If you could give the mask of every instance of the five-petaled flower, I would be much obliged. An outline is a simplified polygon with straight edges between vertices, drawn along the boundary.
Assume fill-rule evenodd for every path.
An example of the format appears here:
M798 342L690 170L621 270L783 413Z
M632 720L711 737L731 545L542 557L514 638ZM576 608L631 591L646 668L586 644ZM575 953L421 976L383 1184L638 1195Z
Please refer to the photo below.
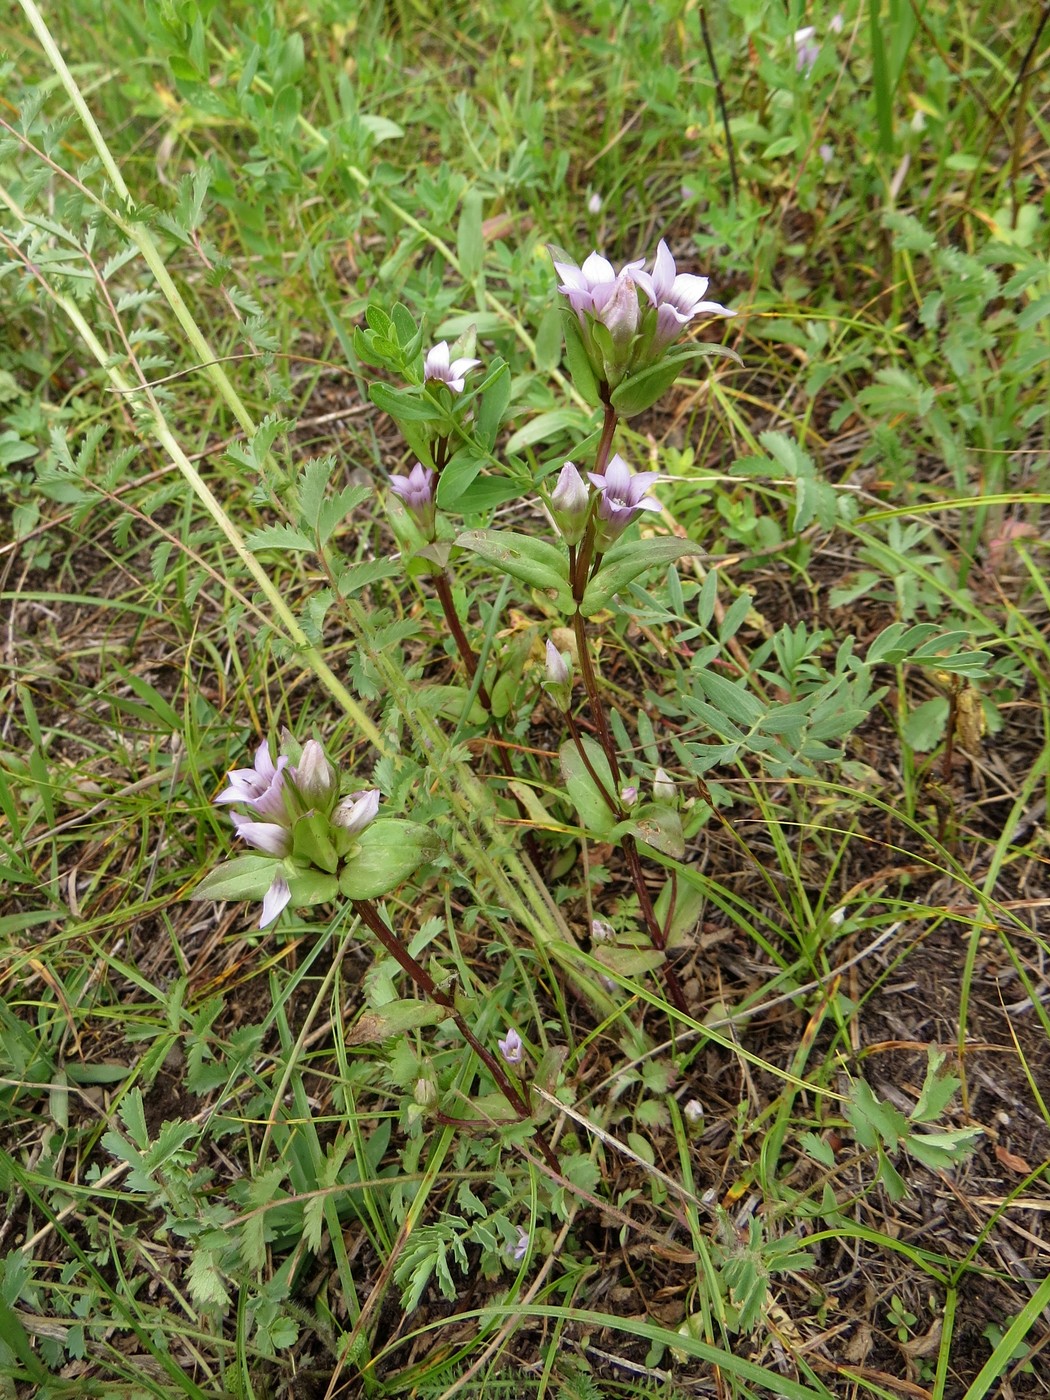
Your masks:
M527 1254L530 1242L530 1233L520 1226L518 1228L518 1238L516 1242L513 1246L508 1246L508 1251L515 1262L521 1262Z
M685 273L678 273L675 260L664 240L660 240L652 272L637 271L633 273L634 279L646 294L657 313L657 324L651 347L652 352L659 353L677 339L682 328L697 316L708 315L732 317L735 313L718 303L704 299L709 283L707 278Z
M643 510L661 510L660 502L645 494L650 486L661 477L659 473L643 472L633 473L623 458L616 453L609 462L604 473L589 473L589 481L600 491L595 523L595 550L603 553L623 532Z
M390 488L403 502L407 511L427 539L433 541L436 523L436 507L434 491L437 475L435 470L417 462L408 475L394 474L390 476Z
M524 1055L524 1047L519 1035L512 1027L508 1032L506 1038L497 1042L502 1056L508 1065L515 1066L522 1062Z
M290 819L284 787L285 773L289 760L285 755L279 756L275 765L271 756L268 742L263 742L255 753L254 767L230 770L228 774L229 786L214 799L215 804L242 803L251 807L257 815L283 825L287 824Z
M426 383L443 383L454 393L461 393L465 386L465 375L472 369L480 364L480 360L464 357L451 360L449 347L447 341L441 341L429 350L424 360L424 379Z

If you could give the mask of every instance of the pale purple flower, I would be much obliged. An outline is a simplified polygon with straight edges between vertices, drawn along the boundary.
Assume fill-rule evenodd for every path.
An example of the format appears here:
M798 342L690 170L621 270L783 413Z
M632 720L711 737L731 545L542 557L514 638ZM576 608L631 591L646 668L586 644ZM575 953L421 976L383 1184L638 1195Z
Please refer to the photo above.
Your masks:
M529 1232L519 1226L518 1229L518 1241L512 1246L508 1246L508 1251L515 1262L521 1262L525 1257L528 1251L531 1237Z
M635 270L632 275L657 310L657 325L652 344L653 353L658 353L677 338L683 326L696 317L701 315L734 316L734 312L717 303L704 299L710 280L696 275L677 272L676 262L665 241L660 239L652 273Z
M454 393L461 393L465 386L465 375L473 368L481 364L480 360L465 357L450 361L450 351L447 341L437 343L427 354L424 363L424 379L426 383L437 382L443 383Z
M361 832L377 815L380 801L380 793L378 789L374 789L351 794L340 802L331 818L333 824L353 833Z
M795 31L793 37L796 53L796 70L808 75L815 65L820 51L820 45L815 40L816 31L814 26L807 26Z
M587 204L588 212L592 215L596 215L601 211L602 205L602 198L597 192L593 192L590 196Z
M559 474L558 481L551 496L551 513L565 541L570 545L579 543L585 531L590 508L590 494L575 465L570 461L566 461Z
M614 296L622 291L623 284L630 281L634 273L644 266L644 259L627 263L618 273L611 262L594 250L580 267L570 262L564 262L554 257L552 252L554 267L563 280L558 289L567 297L572 308L585 326L588 313L604 321L603 311ZM622 316L624 308L620 306L617 313Z
M234 812L230 817L238 834L252 846L273 857L284 858L292 853L292 834L285 826L270 822L253 821L250 817Z
M621 801L625 807L630 808L638 801L638 790L635 785L630 784L623 787L620 794Z
M257 749L253 768L232 770L228 773L229 787L218 794L214 800L216 804L240 802L249 806L259 815L286 825L290 820L283 789L285 773L289 760L282 754L274 764L266 741Z
M836 13L829 22L828 27L830 32L837 35L843 32L845 24L844 18L841 13Z
M595 536L595 547L602 553L617 538L643 510L661 510L660 504L656 499L645 494L651 484L659 479L660 473L646 472L633 473L619 454L615 454L607 465L605 473L589 473L589 481L600 491Z
M407 510L428 540L433 540L436 520L436 506L434 496L434 489L437 478L436 471L417 462L408 475L394 474L390 476L390 488L404 503Z
M829 165L832 161L834 157L834 148L831 144L823 143L818 148L818 154L825 165Z
M277 919L280 914L290 901L291 897L290 887L282 875L276 875L263 900L262 909L259 927L264 928Z
M519 1035L512 1027L508 1032L506 1038L497 1042L503 1058L508 1065L515 1066L522 1062L524 1055L524 1047Z
M591 922L591 939L596 942L613 942L616 937L616 932L612 925L602 919L594 918Z
M304 743L299 763L287 769L287 774L307 809L328 810L338 791L338 776L334 767L328 760L320 743L311 739Z

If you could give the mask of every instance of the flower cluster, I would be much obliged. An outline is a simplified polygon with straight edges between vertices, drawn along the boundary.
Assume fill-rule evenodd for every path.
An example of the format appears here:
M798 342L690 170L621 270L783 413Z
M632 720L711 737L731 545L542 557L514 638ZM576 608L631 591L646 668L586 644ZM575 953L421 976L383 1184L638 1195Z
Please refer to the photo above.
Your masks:
M374 789L358 792L338 801L338 775L316 739L302 745L296 764L284 752L274 762L268 741L258 746L252 767L232 770L228 774L228 785L215 799L216 805L237 805L248 811L231 811L230 816L237 835L250 846L277 862L264 897L260 928L274 922L292 898L291 880L312 868L332 877L356 836L378 815L380 793Z
M625 377L658 361L693 320L702 316L731 316L735 313L716 302L705 300L709 279L677 271L676 262L665 241L661 239L650 271L645 271L645 258L628 262L617 271L611 262L595 251L580 266L559 257L551 250L554 266L562 280L559 287L576 316L584 350L598 381L613 390Z

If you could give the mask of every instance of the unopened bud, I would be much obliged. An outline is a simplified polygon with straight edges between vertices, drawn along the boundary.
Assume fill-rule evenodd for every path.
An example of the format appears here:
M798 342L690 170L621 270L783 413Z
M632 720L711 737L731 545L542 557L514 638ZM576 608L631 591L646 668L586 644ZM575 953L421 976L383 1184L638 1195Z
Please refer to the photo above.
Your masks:
M431 1108L437 1101L437 1090L435 1084L430 1079L420 1078L414 1086L413 1097L416 1104L422 1108Z
M590 508L590 492L572 461L567 461L562 468L550 502L551 513L566 543L574 545L580 542L585 531Z
M670 803L675 801L677 794L676 786L670 776L662 767L658 767L654 775L653 790L653 799L658 802Z
M692 1098L684 1105L683 1116L686 1124L691 1131L698 1131L704 1124L704 1110L699 1100Z

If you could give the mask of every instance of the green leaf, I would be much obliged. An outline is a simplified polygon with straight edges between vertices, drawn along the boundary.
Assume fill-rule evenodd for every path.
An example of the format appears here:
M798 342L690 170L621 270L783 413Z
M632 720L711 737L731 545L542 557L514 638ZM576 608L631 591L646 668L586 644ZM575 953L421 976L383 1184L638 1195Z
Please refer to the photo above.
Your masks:
M205 899L239 901L263 899L278 872L278 863L271 857L260 853L241 855L225 861L206 875L192 891L190 898L194 900Z
M506 445L506 451L509 456L517 454L524 448L566 433L580 435L590 429L590 419L579 410L572 408L560 408L540 413L511 436Z
M463 201L457 236L457 252L461 274L466 281L474 281L482 269L484 253L483 223L482 219L483 199L479 190L473 189L467 193Z
M730 720L749 727L756 725L765 716L765 708L759 700L746 689L742 683L730 681L726 676L709 669L701 669L694 674L696 683L714 707Z
M591 364L579 322L574 312L564 308L561 312L565 343L567 369L574 386L587 403L594 407L602 405L598 378Z
M440 715L458 722L463 718L463 712L470 693L468 687L460 685L445 685L433 684L420 687L416 694L415 700L424 711L433 715ZM466 717L466 723L478 727L486 725L488 717L483 705L475 698Z
M943 1171L957 1165L974 1151L984 1131L981 1127L968 1127L937 1133L915 1133L907 1138L904 1145L911 1156L933 1171Z
M850 1093L850 1100L846 1108L846 1115L853 1127L858 1143L869 1150L874 1150L880 1141L889 1150L894 1150L908 1131L908 1122L904 1115L891 1105L878 1100L865 1080L859 1079L853 1082Z
M665 963L665 954L657 949L629 948L619 948L604 944L595 948L593 955L599 963L610 971L624 977L635 977L658 969Z
M650 803L633 810L630 819L615 826L608 839L617 841L627 834L678 861L686 854L680 815L676 810L662 804Z
M486 458L469 444L457 450L442 470L438 483L436 500L440 509L458 508L460 499L477 478L485 464Z
M394 389L384 383L376 382L369 386L369 397L376 406L388 414L397 422L440 422L446 418L445 410L417 390L403 389Z
M911 711L903 727L903 739L916 752L928 752L934 749L944 737L949 711L949 703L946 697L937 696L921 704Z
M491 371L478 392L479 405L476 412L475 432L480 443L490 452L493 448L504 416L509 405L512 391L512 381L509 367L505 362L497 361L495 369Z
M588 833L607 840L615 825L615 816L596 784L573 741L569 740L562 745L559 754L560 767L566 788L579 816L581 826ZM608 793L615 798L614 786L607 759L599 744L585 735L581 742L593 770Z
M940 1118L952 1098L961 1085L961 1080L950 1073L940 1074L946 1059L946 1053L931 1046L928 1050L928 1066L918 1102L910 1116L913 1121L923 1123L933 1122Z
M316 549L316 542L300 531L287 524L271 524L251 532L246 538L245 542L248 549L253 552L258 552L264 549L295 550L311 551Z
M448 1016L448 1011L441 1006L428 1002L404 999L387 1002L379 1009L364 1012L346 1034L346 1044L351 1045L380 1042L424 1026L437 1024Z
M718 344L700 343L672 355L665 356L650 366L624 379L611 394L611 402L621 416L627 418L637 415L653 405L670 387L685 369L689 361L696 358L724 357L742 363L739 356L727 347Z
M589 617L605 609L614 595L647 569L669 564L685 556L702 554L701 548L692 541L664 537L627 542L618 542L604 557L598 571L587 585L580 608L584 616Z
M339 878L339 888L345 897L355 900L375 899L391 891L437 854L440 849L440 840L429 828L417 823L397 818L377 818L359 835L356 853L347 861Z
M478 555L498 570L547 593L563 612L572 608L572 597L567 575L568 569L567 558L563 552L548 542L515 532L490 529L478 529L462 532L456 539L456 545Z
M328 874L318 870L309 870L304 872L288 876L287 880L291 894L290 904L294 907L309 907L317 904L334 902L339 894L339 882L334 874Z

